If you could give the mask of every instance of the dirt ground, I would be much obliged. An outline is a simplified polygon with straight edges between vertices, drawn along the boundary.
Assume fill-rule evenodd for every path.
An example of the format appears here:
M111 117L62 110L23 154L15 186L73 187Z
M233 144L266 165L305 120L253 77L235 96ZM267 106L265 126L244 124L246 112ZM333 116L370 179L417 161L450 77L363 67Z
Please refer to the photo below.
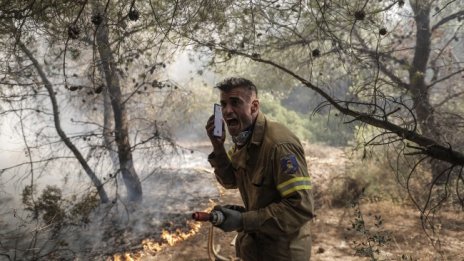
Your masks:
M387 202L379 202L360 205L366 222L372 221L369 226L373 226L373 215L381 215L384 221L384 230L390 232L392 240L383 247L379 247L381 260L464 260L464 221L461 213L446 213L441 233L440 240L441 253L436 249L426 235L422 228L418 212L410 207L397 205ZM367 257L356 256L353 241L360 238L358 233L348 230L354 217L354 210L349 208L338 209L322 208L317 211L317 216L312 222L313 243L311 260L371 260ZM204 261L209 260L207 250L208 232L210 228L209 224L204 224L195 235L170 247L164 249L155 255L145 257L141 260L181 260ZM220 245L220 255L228 257L234 257L234 247L230 245L236 233L225 233L215 228L215 243ZM234 192L227 191L222 195L220 203L240 202L239 196Z
M319 202L316 211L317 217L311 221L313 238L312 253L312 260L370 260L370 258L356 253L356 249L369 246L369 239L382 233L387 234L390 240L381 246L371 243L372 249L380 251L375 255L381 260L464 260L464 221L462 212L447 212L441 214L439 224L436 228L437 234L433 235L433 241L428 237L422 226L419 213L413 206L383 201L385 202L363 202L359 205L367 232L363 234L352 229L352 224L356 218L355 209L351 207L343 208L335 208L324 202ZM153 254L143 256L139 260L190 260L195 261L213 260L208 257L207 247L209 223L203 223L196 233L184 240L180 241ZM313 183L327 186L328 176L341 175L345 168L346 158L342 150L333 148L324 148L321 154L321 148L307 151L310 172L313 178ZM234 248L231 243L236 233L225 233L215 228L215 243L220 246L220 255L227 257L234 258ZM241 201L237 190L227 191L220 188L221 196L217 202L211 204L240 204ZM382 223L379 227L375 227L375 220L381 216Z

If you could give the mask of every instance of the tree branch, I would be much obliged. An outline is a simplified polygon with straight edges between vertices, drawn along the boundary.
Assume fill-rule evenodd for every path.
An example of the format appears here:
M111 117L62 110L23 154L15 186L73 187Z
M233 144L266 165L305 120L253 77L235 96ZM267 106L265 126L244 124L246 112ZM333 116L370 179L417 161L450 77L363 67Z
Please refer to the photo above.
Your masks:
M270 65L288 74L298 80L307 87L316 92L328 101L333 106L343 114L354 117L357 120L379 128L387 130L397 135L402 138L415 143L422 147L422 153L433 158L451 163L455 165L464 165L464 154L460 152L456 151L449 147L446 147L433 140L418 133L392 123L387 120L383 120L376 118L372 115L350 109L341 105L342 101L338 101L334 99L320 88L295 73L289 69L274 62L269 60L263 59L258 55L251 55L236 50L232 50L225 48L217 48L217 50L239 55L261 63Z
M460 69L460 70L454 72L445 76L445 77L439 79L433 82L426 86L429 88L435 85L436 84L451 78L456 75L460 74L460 73L464 72L464 69Z
M431 28L432 32L439 28L441 26L452 20L457 18L461 16L464 16L464 10L460 10L462 11L457 12L445 17L438 22Z
M74 144L70 140L65 133L61 127L58 104L56 99L55 92L52 84L46 75L41 66L35 58L30 50L18 39L18 44L20 48L33 64L43 82L45 87L48 91L53 110L55 128L57 132L61 139L65 144L72 152L83 168L92 181L95 187L96 187L102 203L106 203L110 201L105 191L101 182L90 167L80 152Z

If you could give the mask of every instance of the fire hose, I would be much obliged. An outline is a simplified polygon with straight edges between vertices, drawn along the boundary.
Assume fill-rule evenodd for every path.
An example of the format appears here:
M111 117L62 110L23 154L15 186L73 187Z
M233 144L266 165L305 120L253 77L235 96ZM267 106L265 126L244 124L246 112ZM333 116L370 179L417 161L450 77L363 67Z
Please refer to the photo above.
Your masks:
M225 257L219 254L220 249L220 245L214 245L214 226L218 226L224 222L225 218L224 214L218 210L214 210L210 212L194 212L192 215L192 219L196 221L206 222L210 222L211 226L208 233L208 242L207 246L208 256L211 261L219 260L222 261L238 260L239 259Z
M223 213L221 211L217 210L214 210L209 213L205 212L196 212L192 214L192 219L194 219L196 221L204 221L202 222L208 221L217 226L218 225L222 224L225 218Z

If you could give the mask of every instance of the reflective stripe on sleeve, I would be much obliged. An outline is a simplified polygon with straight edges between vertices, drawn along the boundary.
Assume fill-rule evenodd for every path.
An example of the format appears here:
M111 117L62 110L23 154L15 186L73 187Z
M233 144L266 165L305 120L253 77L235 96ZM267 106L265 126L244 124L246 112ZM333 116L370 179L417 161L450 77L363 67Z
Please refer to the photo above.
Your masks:
M296 177L282 183L277 186L277 190L278 190L282 197L284 197L293 192L301 190L309 190L313 187L311 185L311 181L310 177Z
M232 149L231 149L227 151L227 155L229 160L233 159L232 158L232 153L233 153Z
M227 151L227 155L230 161L232 158L232 154L234 153L235 149L235 145L234 145Z

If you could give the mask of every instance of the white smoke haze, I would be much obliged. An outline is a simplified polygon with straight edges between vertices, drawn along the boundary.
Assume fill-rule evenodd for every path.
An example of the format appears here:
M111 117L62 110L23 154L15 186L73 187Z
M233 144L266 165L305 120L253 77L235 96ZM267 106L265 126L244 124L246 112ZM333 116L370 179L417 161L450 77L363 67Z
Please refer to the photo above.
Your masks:
M219 194L214 182L212 173L199 169L185 168L168 168L160 169L142 178L144 197L143 203L134 207L119 201L99 211L93 215L92 223L86 228L71 234L76 238L70 241L75 245L71 246L80 253L85 253L87 248L92 247L91 256L103 256L117 252L131 251L131 247L138 246L143 239L150 238L154 240L159 240L163 229L185 228L187 222L190 218L192 212L207 208L210 201L218 198ZM83 257L89 257L84 254Z
M54 78L60 110L61 123L64 130L88 160L91 167L103 182L112 202L99 207L92 213L89 224L64 226L56 233L52 225L46 226L40 219L32 220L33 212L26 210L22 201L22 190L33 183L36 200L48 185L60 188L65 202L73 203L84 195L94 194L95 190L89 179L69 150L60 142L50 116L33 112L23 116L24 134L21 130L18 117L12 116L2 118L0 137L2 144L0 156L0 168L8 170L0 172L0 253L18 259L53 257L76 258L86 260L131 250L135 246L139 246L142 240L148 238L158 240L163 229L187 228L186 221L190 219L192 212L206 209L219 195L217 184L206 159L210 149L204 129L206 120L212 112L212 105L218 96L211 86L219 78L213 73L204 71L200 77L196 61L190 61L188 53L181 53L175 61L167 66L164 78L179 85L181 96L174 96L165 92L173 106L144 115L130 116L135 128L153 132L152 125L137 121L138 117L145 117L147 121L163 124L179 147L173 148L167 142L159 141L159 149L152 143L138 146L133 152L134 165L142 182L143 202L135 207L125 201L125 187L119 173L115 173L115 167L106 150L99 147L103 139L93 134L101 134L101 126L81 123L101 121L102 101L91 95L83 99L77 92L70 95L62 86L59 75ZM136 97L128 103L128 107L154 105L165 102L158 96L154 99L148 97ZM33 101L40 103L41 111L52 112L47 95ZM131 145L137 144L145 139L142 131L131 135ZM25 144L23 134L31 151L33 178ZM89 84L72 78L67 84L78 85ZM74 71L71 66L67 74L82 74L82 71ZM21 167L9 168L22 163ZM54 158L48 162L40 160ZM24 100L23 105L32 101ZM194 111L188 106L196 106ZM43 87L39 92L45 94Z
M9 255L14 256L13 250L17 251L18 257L32 257L24 250L29 248L36 237L35 246L38 250L38 255L48 254L51 250L62 249L55 255L70 258L77 256L85 260L118 252L130 251L131 247L138 246L143 239L150 238L159 241L162 230L171 227L185 228L192 212L206 209L211 201L219 197L218 189L215 185L214 175L209 171L205 153L199 151L181 150L176 154L172 154L164 160L152 162L146 157L134 155L134 158L146 160L148 166L141 167L142 161L135 165L139 171L144 194L143 202L136 206L128 204L124 199L125 189L119 178L112 179L105 187L113 201L106 205L101 206L90 216L90 222L84 226L69 226L62 229L57 237L50 239L54 228L45 226L40 222L30 221L31 212L25 211L21 205L14 204L7 198L2 196L2 210L9 209L2 213L1 223L2 229L2 238L6 238L10 235L23 235L12 240L2 241L2 249L10 249ZM89 183L82 175L70 175L65 182L61 182L65 198L70 199L74 195L80 195L93 192ZM79 166L75 163L66 165L71 169L79 170ZM49 185L51 179L47 178L47 184L42 183L38 178L39 186ZM64 179L58 175L54 184L60 184L57 180ZM114 183L119 183L116 191ZM151 168L151 172L144 171ZM4 231L4 227L11 228Z

